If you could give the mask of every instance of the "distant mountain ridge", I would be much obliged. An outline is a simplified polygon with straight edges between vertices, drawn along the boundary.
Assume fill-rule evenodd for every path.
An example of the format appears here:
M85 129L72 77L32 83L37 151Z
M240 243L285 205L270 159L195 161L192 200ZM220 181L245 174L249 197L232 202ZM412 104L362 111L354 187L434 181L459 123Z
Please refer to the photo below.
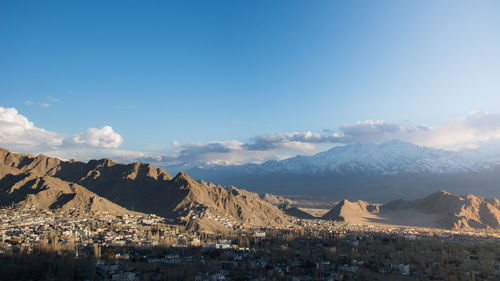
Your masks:
M380 144L368 143L359 143L334 147L327 151L310 156L298 156L279 161L270 161L260 164L249 164L228 166L216 165L203 165L187 170L193 176L224 184L230 182L256 192L267 192L283 195L308 195L318 198L326 196L338 200L336 196L340 195L359 199L356 194L367 195L361 199L383 201L388 198L379 197L380 191L385 191L398 197L417 198L439 188L454 189L453 192L472 192L496 197L500 196L496 183L500 178L498 174L500 157L469 149L460 151L450 151L424 147L396 140ZM307 189L307 193L301 192Z
M424 147L397 140L394 140L379 144L366 142L334 147L327 151L310 156L297 156L279 161L272 160L259 164L248 164L227 166L219 165L205 165L198 168L210 170L226 169L239 172L253 173L272 172L301 174L306 173L315 173L330 172L351 174L356 173L387 175L404 173L408 174L429 173L437 174L446 173L454 173L468 171L476 171L491 168L500 163L499 159L481 159L470 153L470 150L466 153Z
M402 225L466 230L473 229L500 229L500 202L497 198L491 199L487 199L469 194L463 196L454 194L441 190L424 198L411 201L401 200L392 201L385 204L375 204L359 200L355 202L351 202L348 200L343 200L321 218L328 220L342 221L348 223Z
M104 211L127 212L126 209L155 214L180 221L194 230L220 230L230 225L266 226L284 223L287 217L281 210L265 201L260 199L257 194L231 187L225 187L191 179L187 174L180 172L174 179L162 169L157 169L153 165L144 163L118 164L108 159L92 160L86 163L77 161L66 161L41 155L17 154L0 148L0 204L8 205L14 202L44 208L97 208Z

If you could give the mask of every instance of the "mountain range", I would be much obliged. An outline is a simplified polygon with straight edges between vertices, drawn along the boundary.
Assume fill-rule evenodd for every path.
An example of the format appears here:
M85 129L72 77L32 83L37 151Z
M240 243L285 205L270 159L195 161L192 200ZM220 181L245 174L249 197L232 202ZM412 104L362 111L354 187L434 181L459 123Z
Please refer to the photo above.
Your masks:
M486 197L500 197L500 189L498 185L500 181L500 156L471 148L458 151L450 151L419 146L396 140L380 143L358 143L334 147L327 151L310 156L298 156L279 161L268 161L261 164L227 165L200 165L187 170L193 177L202 178L222 184L231 183L255 192L266 192L282 195L301 195L307 197L336 200L344 197L384 202L398 198L413 199L421 197L439 189L444 189L458 193L472 192Z
M194 230L218 231L230 226L261 226L278 225L286 222L287 216L278 208L263 200L256 194L230 186L226 187L192 179L187 174L180 172L173 178L163 170L146 163L119 164L108 159L92 160L86 163L73 160L66 161L41 155L17 154L0 148L0 206L7 206L13 204L28 207L59 209L69 209L76 208L89 211L105 211L119 213L134 211L156 215L177 221Z
M416 200L394 200L384 204L367 202L360 200L353 202L345 199L336 204L333 208L320 218L314 216L297 206L305 202L291 200L285 197L266 193L261 195L231 186L222 186L200 180L195 180L181 171L173 178L164 170L145 163L119 164L108 159L94 160L83 162L73 160L66 161L42 155L16 154L0 148L0 207L7 207L13 205L23 208L54 209L69 211L73 210L86 211L90 216L97 212L108 212L117 214L130 213L140 213L155 214L185 226L191 231L219 232L238 227L263 227L290 226L292 218L333 220L352 223L419 226L455 229L468 229L479 228L496 229L500 228L500 202L496 199L485 199L474 195L460 196L443 191L435 192L425 198Z

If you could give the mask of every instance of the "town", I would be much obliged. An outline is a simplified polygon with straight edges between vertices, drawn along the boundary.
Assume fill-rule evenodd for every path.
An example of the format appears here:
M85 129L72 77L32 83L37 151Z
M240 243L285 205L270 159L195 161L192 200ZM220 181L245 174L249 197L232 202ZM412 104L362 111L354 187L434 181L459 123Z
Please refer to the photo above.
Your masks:
M254 228L234 224L227 232L217 233L191 231L179 222L141 213L119 215L103 212L88 213L80 210L42 210L34 208L18 208L13 206L0 210L0 271L3 279L12 280L498 280L500 276L500 233L496 231L461 232L446 230L421 228L353 225L332 221L297 219L287 227Z

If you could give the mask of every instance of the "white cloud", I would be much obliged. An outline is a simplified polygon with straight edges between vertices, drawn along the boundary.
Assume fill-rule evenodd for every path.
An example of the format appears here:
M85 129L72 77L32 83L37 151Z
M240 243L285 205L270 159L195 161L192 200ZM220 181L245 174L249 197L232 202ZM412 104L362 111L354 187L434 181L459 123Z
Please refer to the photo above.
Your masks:
M113 131L112 126L105 126L100 129L94 128L89 128L86 132L78 134L72 137L71 138L71 143L78 145L87 145L94 148L117 148L122 145L124 141L122 136Z
M473 112L465 116L453 119L441 126L432 127L424 125L403 125L395 123L389 123L381 120L377 121L370 120L344 125L339 128L339 132L334 133L327 138L330 142L348 143L368 141L373 142L382 142L394 139L410 142L419 145L442 149L455 150L463 148L467 148L478 147L485 142L500 139L500 114L483 112Z
M359 121L355 123L343 125L339 127L339 132L335 132L328 136L325 136L324 140L329 142L347 144L345 143L366 142L373 142L377 143L395 139L400 139L408 134L429 130L426 126L421 125L408 127L403 125L382 120L367 120L365 121ZM333 130L324 130L331 133Z
M250 150L264 150L284 148L294 148L294 149L307 151L312 149L311 144L325 142L325 137L320 135L320 134L307 131L307 132L279 133L264 135L255 137L252 142L245 145L246 148Z
M179 149L177 153L170 157L166 157L162 160L168 160L172 164L201 164L205 163L214 164L231 164L260 163L269 160L277 160L287 158L298 153L305 154L312 154L316 152L320 143L321 135L310 132L301 133L297 132L295 133L281 133L265 135L256 137L249 143L236 140L220 141L216 142L183 144L176 143Z
M28 152L47 150L62 145L64 139L63 135L48 131L34 126L33 122L31 122L14 108L8 108L0 107L0 144L6 148L18 151Z
M68 150L76 150L90 148L105 148L103 149L118 148L123 142L123 138L109 126L105 126L100 129L90 128L86 132L71 136L59 133L53 132L37 127L23 115L19 114L15 108L5 108L0 106L0 146L13 151L31 153Z
M201 164L205 163L212 164L232 164L255 163L259 163L271 159L276 159L283 152L274 150L251 150L247 148L245 143L237 140L228 140L230 141L214 142L203 144L189 144L181 146L182 148L173 160L177 163Z
M170 155L118 149L125 142L122 136L114 131L111 126L104 126L100 128L89 128L84 132L74 135L67 135L50 131L37 127L23 115L19 114L15 108L6 108L0 107L0 146L13 151L18 152L38 154L39 153L64 159L76 159L85 161L91 159L108 157L120 162L133 162L137 161L155 163L159 165L176 165L208 163L230 164L252 162L261 162L268 159L284 158L283 153L272 150L249 150L244 142L233 140L217 142L181 144L177 141L172 142L172 147L177 150ZM298 144L293 141L284 141L280 148L297 149Z
M40 103L41 107L47 108L50 107L50 104L46 103L41 103L41 105Z
M342 135L337 134L331 135L331 141L350 142L357 141L359 140L376 142L383 141L395 135L400 134L404 130L401 125L393 123L389 123L381 120L373 121L375 120L369 120L362 122L358 121L357 123L344 125L340 127L340 131L342 131Z
M409 133L403 136L402 139L417 144L438 148L454 150L467 147L478 147L486 142L500 140L500 114L483 112L473 112L468 115L451 120L442 126L434 127L429 127L428 130L421 130L414 133Z

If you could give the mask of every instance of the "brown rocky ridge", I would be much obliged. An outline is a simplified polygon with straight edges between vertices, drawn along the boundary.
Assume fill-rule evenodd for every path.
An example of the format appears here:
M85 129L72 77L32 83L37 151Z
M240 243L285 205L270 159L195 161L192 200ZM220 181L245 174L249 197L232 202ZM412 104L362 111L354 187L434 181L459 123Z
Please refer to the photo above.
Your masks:
M278 208L260 198L257 194L232 187L227 187L194 180L182 172L173 178L164 170L145 163L119 164L107 159L91 160L86 163L74 160L66 161L42 155L17 154L0 148L0 205L19 204L27 204L41 208L86 208L117 212L135 211L154 214L180 222L195 230L218 231L232 225L263 226L278 225L287 222L288 217Z
M487 199L469 194L470 195L457 195L441 190L421 199L412 201L400 200L396 200L383 204L376 204L360 201L352 202L346 199L340 202L332 209L322 217L323 219L341 221L348 223L369 224L378 225L382 224L389 225L396 225L440 228L447 229L467 230L478 229L500 229L500 201L497 199Z

